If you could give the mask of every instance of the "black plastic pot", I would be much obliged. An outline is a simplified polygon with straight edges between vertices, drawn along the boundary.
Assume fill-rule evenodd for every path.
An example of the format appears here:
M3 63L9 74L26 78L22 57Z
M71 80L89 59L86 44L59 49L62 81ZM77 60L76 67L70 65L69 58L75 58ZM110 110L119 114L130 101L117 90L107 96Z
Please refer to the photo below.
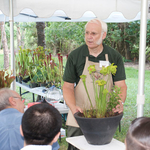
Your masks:
M16 77L16 82L20 81L19 80L19 77L17 75Z
M40 83L40 87L46 87L47 85L47 83L43 82L45 83Z
M18 82L22 84L22 77L20 75L18 78Z
M30 76L28 77L23 79L22 81L26 83L29 81L30 81Z
M31 83L30 81L29 87L32 88L38 87L38 84L34 82Z
M81 117L79 116L80 112L78 112L74 114L74 116L77 121L77 122L81 129L88 143L94 145L104 145L110 143L115 133L121 119L123 115L123 113L120 114L116 116L104 118L87 118Z
M22 85L27 86L25 87L29 87L29 84L25 82L22 81Z

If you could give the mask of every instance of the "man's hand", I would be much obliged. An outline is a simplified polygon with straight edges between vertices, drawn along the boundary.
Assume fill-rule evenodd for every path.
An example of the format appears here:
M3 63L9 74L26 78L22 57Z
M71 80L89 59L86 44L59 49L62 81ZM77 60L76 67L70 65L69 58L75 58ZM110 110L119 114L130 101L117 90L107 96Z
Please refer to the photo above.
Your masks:
M72 112L74 114L79 111L80 112L82 113L83 112L81 108L77 106L76 107L76 103L74 93L74 83L64 82L63 89L63 93L64 99L66 103Z
M117 113L122 113L124 109L123 106L122 102L123 101L119 100L119 104L116 106L117 107L113 109L113 110L114 113L119 112Z
M80 107L76 106L75 106L71 108L72 114L76 114L74 113L79 112L83 113L83 111Z
M124 103L126 99L127 91L127 87L125 81L126 80L123 80L115 82L115 86L117 86L121 88L121 89L120 93L121 92L120 96L121 100L119 100L119 103L121 103L117 105L116 108L113 109L113 112L118 112L119 113L123 112L123 106L122 101Z

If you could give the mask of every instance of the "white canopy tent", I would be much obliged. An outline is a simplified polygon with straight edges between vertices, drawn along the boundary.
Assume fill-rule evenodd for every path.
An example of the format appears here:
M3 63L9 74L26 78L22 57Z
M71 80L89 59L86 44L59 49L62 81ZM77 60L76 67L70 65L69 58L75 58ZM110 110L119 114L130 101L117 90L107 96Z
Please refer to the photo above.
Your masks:
M140 38L139 63L139 75L137 99L137 117L143 116L143 107L145 99L144 90L145 67L145 55L146 41L147 19L147 15L149 10L150 12L150 7L148 7L148 2L150 2L150 0L93 0L41 0L0 0L0 9L4 15L9 16L10 18L10 26L11 38L10 40L11 44L12 68L13 72L15 72L14 68L14 56L13 29L13 17L19 15L19 14L24 8L28 8L32 9L35 14L40 18L48 18L52 16L54 16L55 12L59 10L63 11L68 18L75 19L81 18L84 14L85 12L90 11L98 18L99 18L105 21L111 14L112 13L117 12L122 13L125 18L125 19L130 20L134 18L138 15L139 12L141 12Z
M88 21L96 17L92 11L87 11L83 14L81 18L76 19L72 19L67 16L64 11L60 10L56 10L52 16L47 18L41 18L36 15L31 9L25 8L18 15L14 17L14 22L81 22ZM113 23L129 22L133 21L140 20L141 13L139 12L136 16L135 18L131 19L126 19L121 12L112 12L107 19L103 19L104 22L111 23L115 22ZM0 10L0 21L7 22L9 21L9 16L4 15Z
M94 2L91 0L41 0L12 0L13 11L13 15L16 16L25 8L29 8L33 10L36 15L42 18L47 18L52 16L56 10L63 10L68 17L71 18L76 19L82 17L83 14L87 11L92 11L97 17L103 19L101 20L108 18L111 13L114 12L122 12L125 18L129 19L133 19L141 9L141 0L94 0ZM9 16L10 12L11 0L1 0L0 6L0 10L7 16Z

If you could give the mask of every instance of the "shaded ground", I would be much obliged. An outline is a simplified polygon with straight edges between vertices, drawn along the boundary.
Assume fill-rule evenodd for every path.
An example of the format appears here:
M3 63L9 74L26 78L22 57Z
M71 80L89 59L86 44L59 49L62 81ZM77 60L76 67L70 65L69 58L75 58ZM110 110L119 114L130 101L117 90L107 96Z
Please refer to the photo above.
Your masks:
M124 63L125 67L132 67L136 69L139 69L139 65L136 61L136 63L132 62L126 62ZM145 70L150 70L150 63L146 63L145 68Z

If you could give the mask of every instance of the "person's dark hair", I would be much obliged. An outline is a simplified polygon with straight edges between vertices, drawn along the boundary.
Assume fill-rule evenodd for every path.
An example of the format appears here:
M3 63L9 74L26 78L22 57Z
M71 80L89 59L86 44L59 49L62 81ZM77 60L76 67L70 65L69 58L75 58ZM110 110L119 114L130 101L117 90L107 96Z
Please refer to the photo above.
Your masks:
M150 150L150 118L146 117L142 117L138 118L135 118L137 119L133 120L130 126L126 136L126 150Z
M26 110L23 116L22 121L22 129L25 141L27 145L31 144L36 145L47 145L51 143L54 138L60 131L62 124L62 119L60 114L58 110L52 106L46 103L41 103L43 104L37 104L32 106Z

